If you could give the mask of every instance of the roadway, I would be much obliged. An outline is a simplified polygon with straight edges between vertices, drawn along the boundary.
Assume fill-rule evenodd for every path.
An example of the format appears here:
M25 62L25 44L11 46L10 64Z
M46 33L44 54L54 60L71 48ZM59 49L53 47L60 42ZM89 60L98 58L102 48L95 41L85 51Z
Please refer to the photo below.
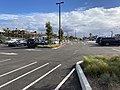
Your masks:
M112 46L107 47L105 46L99 46L92 42L81 42L79 43L70 43L58 49L41 48L29 49L25 47L12 47L0 46L0 90L81 90L81 89L78 78L76 72L74 68L75 63L81 60L83 56L88 55L108 55L119 54L120 52L120 47Z

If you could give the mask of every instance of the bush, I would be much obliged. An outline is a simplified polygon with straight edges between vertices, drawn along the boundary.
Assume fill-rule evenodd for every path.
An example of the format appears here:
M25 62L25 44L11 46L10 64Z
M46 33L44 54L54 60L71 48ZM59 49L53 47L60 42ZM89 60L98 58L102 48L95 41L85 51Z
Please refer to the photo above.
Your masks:
M84 70L88 75L93 76L98 76L108 71L109 68L107 63L106 63L101 60L95 59L94 57L88 56L90 57L84 57L84 61L82 65L82 66L84 69Z
M83 69L83 70L87 76L95 77L99 78L100 83L102 84L104 88L103 90L111 90L112 85L110 84L113 84L113 86L116 82L116 86L119 82L120 84L120 55L115 55L110 57L102 56L84 56L83 61L83 63L81 65ZM114 88L113 90L115 90Z
M109 61L112 62L117 62L115 63L120 62L120 55L115 55L111 57L110 57Z
M60 46L59 44L53 44L49 45L37 45L37 48L52 48Z
M114 75L118 77L120 81L120 55L116 55L111 57L110 58L108 61L109 67L110 65L110 71L111 69L110 73L114 76Z
M105 73L109 73L112 77L115 81L116 80L120 81L120 55L116 55L114 56L109 57L103 56L84 56L83 61L84 61L81 65L83 69L87 76L88 75L95 77L98 77L104 74Z
M101 75L100 78L101 83L107 86L110 85L111 81L112 83L112 79L109 73L105 73Z
M5 42L6 38L3 34L0 34L0 44Z

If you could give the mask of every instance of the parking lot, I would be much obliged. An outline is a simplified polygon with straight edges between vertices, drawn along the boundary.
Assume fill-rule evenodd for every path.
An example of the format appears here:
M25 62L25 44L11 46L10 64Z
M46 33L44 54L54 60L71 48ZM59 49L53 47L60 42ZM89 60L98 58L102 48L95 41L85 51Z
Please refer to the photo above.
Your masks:
M118 46L100 46L96 44L93 42L77 42L73 43L70 43L58 49L42 48L28 49L30 48L24 47L7 47L3 45L0 46L0 90L81 90L81 89L78 78L76 72L74 68L75 63L81 60L83 56L88 55L110 55L119 54L120 52L120 47Z

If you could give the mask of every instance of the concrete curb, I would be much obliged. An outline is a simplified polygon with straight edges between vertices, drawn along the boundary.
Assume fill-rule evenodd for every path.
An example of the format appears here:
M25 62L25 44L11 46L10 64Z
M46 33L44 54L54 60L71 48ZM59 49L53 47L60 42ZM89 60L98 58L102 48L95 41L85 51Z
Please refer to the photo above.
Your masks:
M62 45L61 45L57 47L51 48L54 49L58 49L66 45L64 44Z
M92 90L92 89L85 75L84 74L84 73L81 67L80 68L80 63L84 62L82 61L78 62L77 61L75 68L76 66L76 69L79 79L82 89L83 90Z

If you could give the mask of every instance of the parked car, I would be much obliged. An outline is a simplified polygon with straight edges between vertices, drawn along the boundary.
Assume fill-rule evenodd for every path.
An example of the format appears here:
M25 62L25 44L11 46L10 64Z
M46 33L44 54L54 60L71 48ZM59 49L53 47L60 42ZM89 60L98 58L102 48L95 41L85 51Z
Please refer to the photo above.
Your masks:
M59 44L59 40L53 40L52 43L55 44Z
M13 39L9 40L4 43L6 44L10 47L11 47L14 46L12 47L21 46L26 46L27 45L27 41L25 40Z
M28 39L27 42L27 46L30 48L35 48L36 47L35 40L36 39Z
M19 39L9 39L11 40L6 40L5 43L7 45L10 43L17 41Z
M46 40L41 40L40 45L47 45L48 43L48 41Z
M100 40L99 44L102 45L107 45L105 46L114 45L120 45L120 40L114 37L102 37Z
M43 40L39 38L34 38L36 39L28 39L27 42L27 46L30 48L34 48L38 45L47 45L48 43L48 41L47 40Z
M21 46L27 46L27 40L19 40Z
M99 37L96 39L96 43L100 44L98 43L100 43L100 39L103 37Z
M8 45L10 47L15 47L20 45L20 41L19 40L15 40L17 41L9 42Z

